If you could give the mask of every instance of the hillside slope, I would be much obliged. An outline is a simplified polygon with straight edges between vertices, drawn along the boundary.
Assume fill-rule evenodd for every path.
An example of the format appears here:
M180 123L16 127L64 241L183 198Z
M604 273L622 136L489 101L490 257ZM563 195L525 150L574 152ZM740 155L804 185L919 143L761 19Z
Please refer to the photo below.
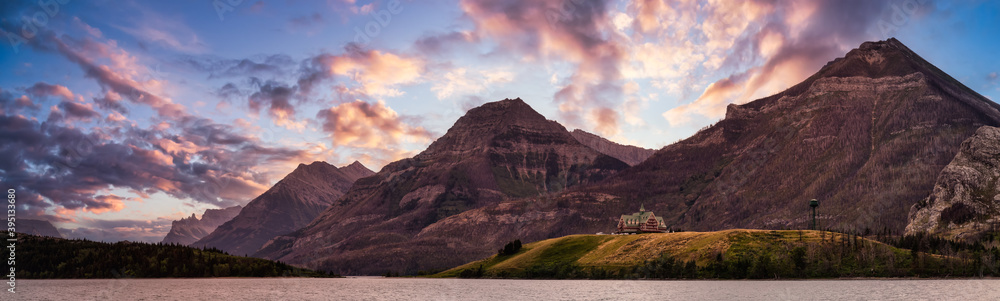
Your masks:
M636 146L619 144L597 135L578 129L574 129L571 133L574 138L583 144L588 146L602 153L618 159L632 166L636 165L644 161L654 154L657 150L643 148Z
M431 277L570 278L771 278L878 277L972 275L978 270L976 266L962 264L963 260L922 253L915 253L861 237L822 231L743 230L739 229L714 232L687 232L629 235L573 235L526 244L519 253L512 255L496 255L447 270Z
M235 217L221 225L210 234L192 244L195 247L214 247L232 254L241 255L252 254L273 237L294 231L306 225L344 194L359 178L375 174L358 162L339 168L325 162L317 161L308 165L302 164L265 192L247 204Z

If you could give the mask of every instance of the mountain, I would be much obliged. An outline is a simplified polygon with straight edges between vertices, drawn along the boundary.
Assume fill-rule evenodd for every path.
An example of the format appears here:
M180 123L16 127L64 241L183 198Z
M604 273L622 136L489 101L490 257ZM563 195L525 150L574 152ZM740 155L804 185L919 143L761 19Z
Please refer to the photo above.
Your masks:
M569 188L599 181L627 167L626 163L597 151L577 141L563 126L540 115L521 99L506 99L471 109L443 135L422 152L413 157L390 163L374 176L361 179L340 199L307 226L295 233L275 238L254 255L290 263L353 274L379 274L389 271L411 271L451 267L487 255L495 250L494 245L473 243L473 237L500 237L491 227L468 228L453 232L424 235L425 231L439 222L468 211L495 205L511 199L545 196L560 192Z
M175 243L183 245L190 245L196 241L209 234L219 226L235 217L241 211L242 207L238 205L222 209L206 209L200 220L193 214L189 217L173 221L170 232L163 238L162 243Z
M931 194L926 198L913 205L910 211L910 222L906 229L906 234L915 234L922 232L944 236L949 239L976 241L985 234L996 232L1000 229L1000 177L1000 128L985 126L978 129L975 135L964 141L959 152L940 174Z
M17 232L33 235L61 238L63 237L54 226L49 221L29 219L16 219L16 228Z
M253 254L266 242L276 236L294 231L306 225L331 205L333 201L339 198L359 179L375 174L358 162L339 168L324 162L318 161L307 165L301 164L293 171L262 194L248 203L235 217L220 226L208 235L193 243L193 247L214 247L235 255Z
M602 153L618 159L632 166L640 163L654 154L656 150L643 148L635 146L619 144L594 134L578 129L571 132L571 134L577 141Z
M958 152L961 144L983 125L1000 125L1000 106L977 94L915 54L896 39L867 43L826 65L808 79L780 93L741 105L730 105L724 119L686 139L657 151L653 156L598 183L554 195L514 200L468 211L449 217L421 231L420 236L458 236L469 229L489 229L489 235L463 236L467 245L483 245L497 249L515 238L528 242L572 234L614 231L619 216L645 206L674 230L708 231L739 228L777 229L809 227L809 199L819 199L819 226L823 228L902 233L907 224L910 207L931 193L937 176Z
M647 208L664 213L668 224L685 229L710 230L745 227L756 228L803 228L807 226L810 199L819 199L820 227L839 229L885 229L900 234L906 225L909 207L930 193L936 177L957 153L962 142L983 125L1000 125L1000 106L968 88L925 60L894 38L885 41L868 42L829 63L803 82L775 95L740 105L729 105L725 119L687 139L663 149L646 161L611 181L602 189L636 201L626 203L630 208L645 202ZM646 187L639 192L631 187Z

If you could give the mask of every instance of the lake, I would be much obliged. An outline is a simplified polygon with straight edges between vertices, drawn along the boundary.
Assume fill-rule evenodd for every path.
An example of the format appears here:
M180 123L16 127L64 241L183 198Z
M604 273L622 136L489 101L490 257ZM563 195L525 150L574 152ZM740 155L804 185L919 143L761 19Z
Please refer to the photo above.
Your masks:
M274 278L148 279L52 280L18 280L17 300L303 300L622 300L904 300L1000 300L1000 280L817 280L785 281L664 281L614 280L531 280L433 279L357 277L333 279Z

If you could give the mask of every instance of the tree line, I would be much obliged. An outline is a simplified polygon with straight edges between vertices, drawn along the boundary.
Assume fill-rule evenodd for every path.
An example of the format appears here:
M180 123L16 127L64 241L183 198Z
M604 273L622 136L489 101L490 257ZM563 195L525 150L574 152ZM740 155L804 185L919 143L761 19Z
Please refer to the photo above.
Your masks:
M295 267L281 262L255 258L234 256L215 248L196 248L170 243L117 242L109 243L75 239L64 239L18 234L19 240L17 254L16 268L18 277L39 279L54 278L155 278L170 277L174 278L209 277L336 277L337 275Z

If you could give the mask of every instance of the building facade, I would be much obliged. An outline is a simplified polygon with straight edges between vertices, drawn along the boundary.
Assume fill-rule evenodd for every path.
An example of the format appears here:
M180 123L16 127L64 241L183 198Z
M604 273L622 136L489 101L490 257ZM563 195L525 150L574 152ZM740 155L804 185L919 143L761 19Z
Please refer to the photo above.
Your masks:
M646 211L642 205L640 207L640 211L632 214L623 215L622 214L618 223L616 233L659 233L666 232L667 228L662 218L656 216L652 211Z

